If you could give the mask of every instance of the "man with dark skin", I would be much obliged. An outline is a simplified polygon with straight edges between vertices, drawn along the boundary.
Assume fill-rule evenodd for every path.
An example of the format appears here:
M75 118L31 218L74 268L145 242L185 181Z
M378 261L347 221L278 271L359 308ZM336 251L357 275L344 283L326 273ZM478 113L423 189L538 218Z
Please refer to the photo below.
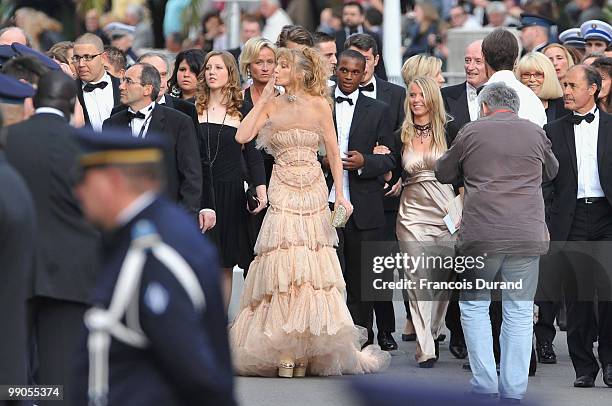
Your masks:
M375 99L360 94L359 85L363 81L365 69L365 58L358 51L346 50L340 56L336 72L337 78L337 86L334 90L334 115L343 165L343 180L344 193L354 206L354 211L345 228L338 228L339 241L338 254L344 273L347 289L347 305L355 323L368 329L368 339L364 345L373 344L374 335L372 328L374 307L385 305L386 301L374 301L371 292L365 292L366 282L362 283L362 274L367 271L362 265L362 243L372 241L381 241L384 232L383 184L378 180L395 166L395 156L391 154L377 154L373 152L377 146L393 146L393 136L390 122L388 105ZM390 333L379 329L378 334L378 343L383 350L393 350L389 339ZM330 180L330 202L333 203L335 194Z

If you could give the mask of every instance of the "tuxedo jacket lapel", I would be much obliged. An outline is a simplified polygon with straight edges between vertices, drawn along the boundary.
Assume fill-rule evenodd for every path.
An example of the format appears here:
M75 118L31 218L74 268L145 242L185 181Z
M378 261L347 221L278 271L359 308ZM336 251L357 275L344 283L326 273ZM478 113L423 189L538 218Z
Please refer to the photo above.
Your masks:
M151 131L160 134L164 134L165 120L165 115L162 106L156 105L152 113L151 121L149 125L147 132Z
M111 84L113 88L113 102L114 100L113 106L117 106L121 104L120 97L120 89L119 91L120 80L111 75L109 75L111 80Z
M462 87L462 91L458 93L456 97L449 97L448 99L449 109L455 120L459 122L466 123L471 121L469 113L467 91L466 91L465 82Z
M607 128L609 129L612 124L610 119L610 115L600 111L599 114L599 122L598 135L597 152L598 168L600 176L604 173L604 162L606 158L606 151L608 139L607 133L608 135L609 131L604 130Z
M90 121L88 114L87 108L85 104L82 87L83 85L81 80L77 79L76 81L77 85L77 97L82 108L84 119L86 125L89 125Z
M575 141L575 136L573 127L572 123L568 120L564 118L563 123L564 133L567 147L569 151L570 157L570 162L572 166L574 173L576 181L577 183L577 155Z
M352 144L353 135L358 128L363 119L367 116L367 108L371 103L372 99L366 96L359 94L355 107L349 133L349 149L351 149L350 145Z
M390 89L386 82L384 82L377 77L375 76L376 85L377 99L384 102L390 106L392 106L391 94Z

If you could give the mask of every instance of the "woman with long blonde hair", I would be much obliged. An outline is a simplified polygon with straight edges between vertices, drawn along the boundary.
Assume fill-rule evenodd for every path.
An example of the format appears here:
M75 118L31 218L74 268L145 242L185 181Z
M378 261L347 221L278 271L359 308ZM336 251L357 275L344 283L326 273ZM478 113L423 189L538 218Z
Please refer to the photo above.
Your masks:
M244 119L236 135L236 140L244 144L257 138L257 143L275 157L275 162L268 192L270 205L265 216L255 247L256 258L251 264L246 279L240 309L230 329L230 341L235 369L241 375L297 377L306 375L334 375L378 372L389 364L390 356L371 344L362 351L360 339L367 335L355 326L344 300L345 284L335 248L339 238L330 220L329 193L317 155L320 142L324 143L336 191L334 207L339 211L341 206L350 216L353 207L343 194L342 164L332 116L331 102L327 85L328 65L318 51L307 47L296 49L279 49L274 77L268 83L258 102ZM274 84L285 87L285 94L276 97Z
M428 77L417 77L408 83L406 106L406 116L401 130L402 150L401 166L408 175L404 182L396 224L397 239L401 250L414 257L419 257L435 248L443 247L452 241L452 237L444 222L447 205L453 201L455 194L451 185L443 185L437 181L434 172L435 161L447 150L445 133L446 115L440 90L436 81ZM437 340L443 324L449 298L443 291L431 289L409 289L407 292L417 341L416 358L421 368L431 368L438 357L439 352ZM418 287L421 279L436 280L448 280L452 271L422 267L405 273L407 278L414 281Z
M204 67L198 78L196 105L200 127L202 158L210 162L214 187L215 222L201 225L202 230L217 244L223 275L222 280L226 306L228 307L231 295L233 268L237 265L244 269L251 261L253 248L249 242L247 225L249 213L243 185L245 180L242 168L242 156L244 156L252 180L256 187L259 204L250 214L255 214L263 210L267 203L265 176L261 154L255 148L255 142L247 143L244 147L234 139L242 117L239 110L242 104L242 96L237 66L234 57L226 51L210 51L204 59Z

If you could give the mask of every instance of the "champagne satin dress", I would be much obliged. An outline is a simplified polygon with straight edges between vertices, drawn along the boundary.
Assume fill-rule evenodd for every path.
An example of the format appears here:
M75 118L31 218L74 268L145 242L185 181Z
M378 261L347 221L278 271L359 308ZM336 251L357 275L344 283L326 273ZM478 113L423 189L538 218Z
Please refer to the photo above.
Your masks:
M402 165L408 176L404 183L396 224L396 233L401 251L413 257L432 256L441 254L443 248L451 248L453 239L443 220L446 214L446 206L454 199L455 194L451 185L442 184L436 180L434 170L435 162L443 153L430 152L423 155L414 151L410 148L405 148L402 157ZM410 303L410 309L417 338L416 361L423 362L436 357L434 341L438 336L442 328L448 303L448 293L426 289L407 290ZM452 277L452 271L420 267L413 272L406 272L405 276L419 285L421 279L444 281Z

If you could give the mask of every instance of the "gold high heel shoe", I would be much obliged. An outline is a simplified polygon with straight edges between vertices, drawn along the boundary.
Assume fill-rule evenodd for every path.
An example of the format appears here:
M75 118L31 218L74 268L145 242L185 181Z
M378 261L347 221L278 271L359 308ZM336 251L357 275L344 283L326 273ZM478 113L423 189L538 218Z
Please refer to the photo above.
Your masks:
M307 360L300 360L296 361L295 366L293 372L293 377L305 377L306 373L307 365Z
M282 361L279 363L278 372L278 376L281 377L288 378L292 378L294 375L295 362L288 360L284 360L286 361Z

